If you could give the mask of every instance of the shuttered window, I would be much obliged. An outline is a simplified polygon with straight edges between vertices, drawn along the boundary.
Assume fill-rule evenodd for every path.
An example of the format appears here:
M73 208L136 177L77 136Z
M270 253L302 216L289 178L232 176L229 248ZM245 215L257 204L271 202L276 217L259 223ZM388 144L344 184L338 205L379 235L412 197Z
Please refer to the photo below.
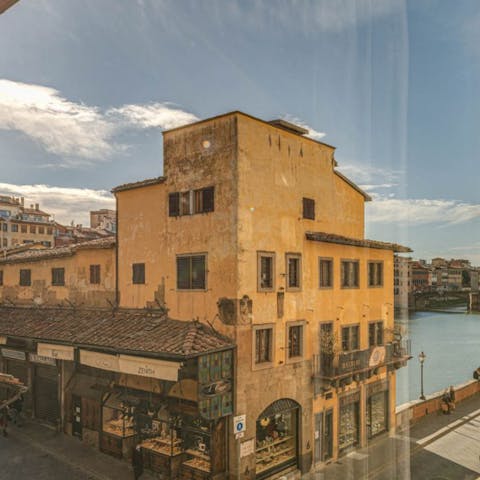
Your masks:
M182 216L194 214L213 212L214 210L214 186L182 192L169 193L169 216L173 217L178 216Z
M177 257L177 289L182 290L202 290L206 289L206 255L183 255Z
M98 265L90 265L90 284L100 284L100 265L96 264Z
M64 268L52 268L52 286L64 286L65 284L65 277L64 272L65 274Z
M297 290L301 288L301 258L300 254L286 254L287 278L287 290Z
M31 270L29 269L20 269L19 278L19 285L22 286L30 286L31 284Z
M0 286L3 286L3 270L0 270Z
M260 328L255 330L255 362L256 364L272 362L273 352L273 346L272 342L273 338L273 328Z
M310 219L314 220L315 218L315 200L308 198L303 198L303 218L306 219Z
M359 328L358 324L353 326L343 327L342 330L342 351L359 350Z
M135 284L145 284L145 264L143 263L134 263L136 264L132 264L132 283Z
M333 288L333 259L319 258L319 288Z
M178 216L179 216L180 212L180 194L179 192L169 193L169 216L173 217Z
M341 261L341 284L342 288L352 288L359 287L359 260L353 260L351 261Z
M383 285L383 262L377 262L371 261L373 262L368 262L368 287L377 287Z
M258 285L257 286L259 291L274 291L275 260L275 254L267 252L258 252L257 257L258 280L257 281Z

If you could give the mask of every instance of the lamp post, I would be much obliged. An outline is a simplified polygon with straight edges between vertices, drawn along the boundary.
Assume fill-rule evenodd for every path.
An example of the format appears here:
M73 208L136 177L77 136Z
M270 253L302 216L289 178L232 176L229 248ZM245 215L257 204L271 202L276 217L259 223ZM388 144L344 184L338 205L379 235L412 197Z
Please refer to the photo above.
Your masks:
M421 371L421 394L419 398L422 400L426 400L425 399L423 388L423 368L426 357L425 353L422 350L418 357L420 363Z

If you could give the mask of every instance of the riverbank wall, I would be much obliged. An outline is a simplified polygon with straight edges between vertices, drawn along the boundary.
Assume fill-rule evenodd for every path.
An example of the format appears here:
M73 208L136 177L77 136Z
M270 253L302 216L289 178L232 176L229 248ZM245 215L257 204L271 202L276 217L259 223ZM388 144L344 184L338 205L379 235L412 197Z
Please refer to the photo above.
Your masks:
M444 393L444 390L426 396L426 400L414 400L396 407L396 419L397 431L401 431L409 427L428 415L435 415L442 414L442 402L441 398ZM454 387L455 395L455 404L475 395L480 396L480 380L472 380Z

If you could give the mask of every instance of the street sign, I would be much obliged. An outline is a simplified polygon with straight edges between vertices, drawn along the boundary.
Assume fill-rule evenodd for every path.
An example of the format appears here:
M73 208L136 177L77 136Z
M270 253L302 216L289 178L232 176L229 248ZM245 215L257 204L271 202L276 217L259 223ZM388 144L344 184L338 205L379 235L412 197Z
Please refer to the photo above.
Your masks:
M237 434L241 433L246 431L246 415L238 415L240 416L235 416L233 419L233 425L234 433Z

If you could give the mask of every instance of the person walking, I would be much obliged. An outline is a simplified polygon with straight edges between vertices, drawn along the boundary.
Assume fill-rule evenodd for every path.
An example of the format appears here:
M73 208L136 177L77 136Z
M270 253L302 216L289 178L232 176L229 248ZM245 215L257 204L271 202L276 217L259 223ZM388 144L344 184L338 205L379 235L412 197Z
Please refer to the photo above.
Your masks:
M137 445L133 450L132 459L132 463L134 474L134 479L137 480L140 478L143 473L144 468L143 465L143 458L141 449L140 445Z
M23 395L20 395L20 397L12 403L11 408L12 415L14 424L20 427L23 425L22 416L23 406L24 402Z

